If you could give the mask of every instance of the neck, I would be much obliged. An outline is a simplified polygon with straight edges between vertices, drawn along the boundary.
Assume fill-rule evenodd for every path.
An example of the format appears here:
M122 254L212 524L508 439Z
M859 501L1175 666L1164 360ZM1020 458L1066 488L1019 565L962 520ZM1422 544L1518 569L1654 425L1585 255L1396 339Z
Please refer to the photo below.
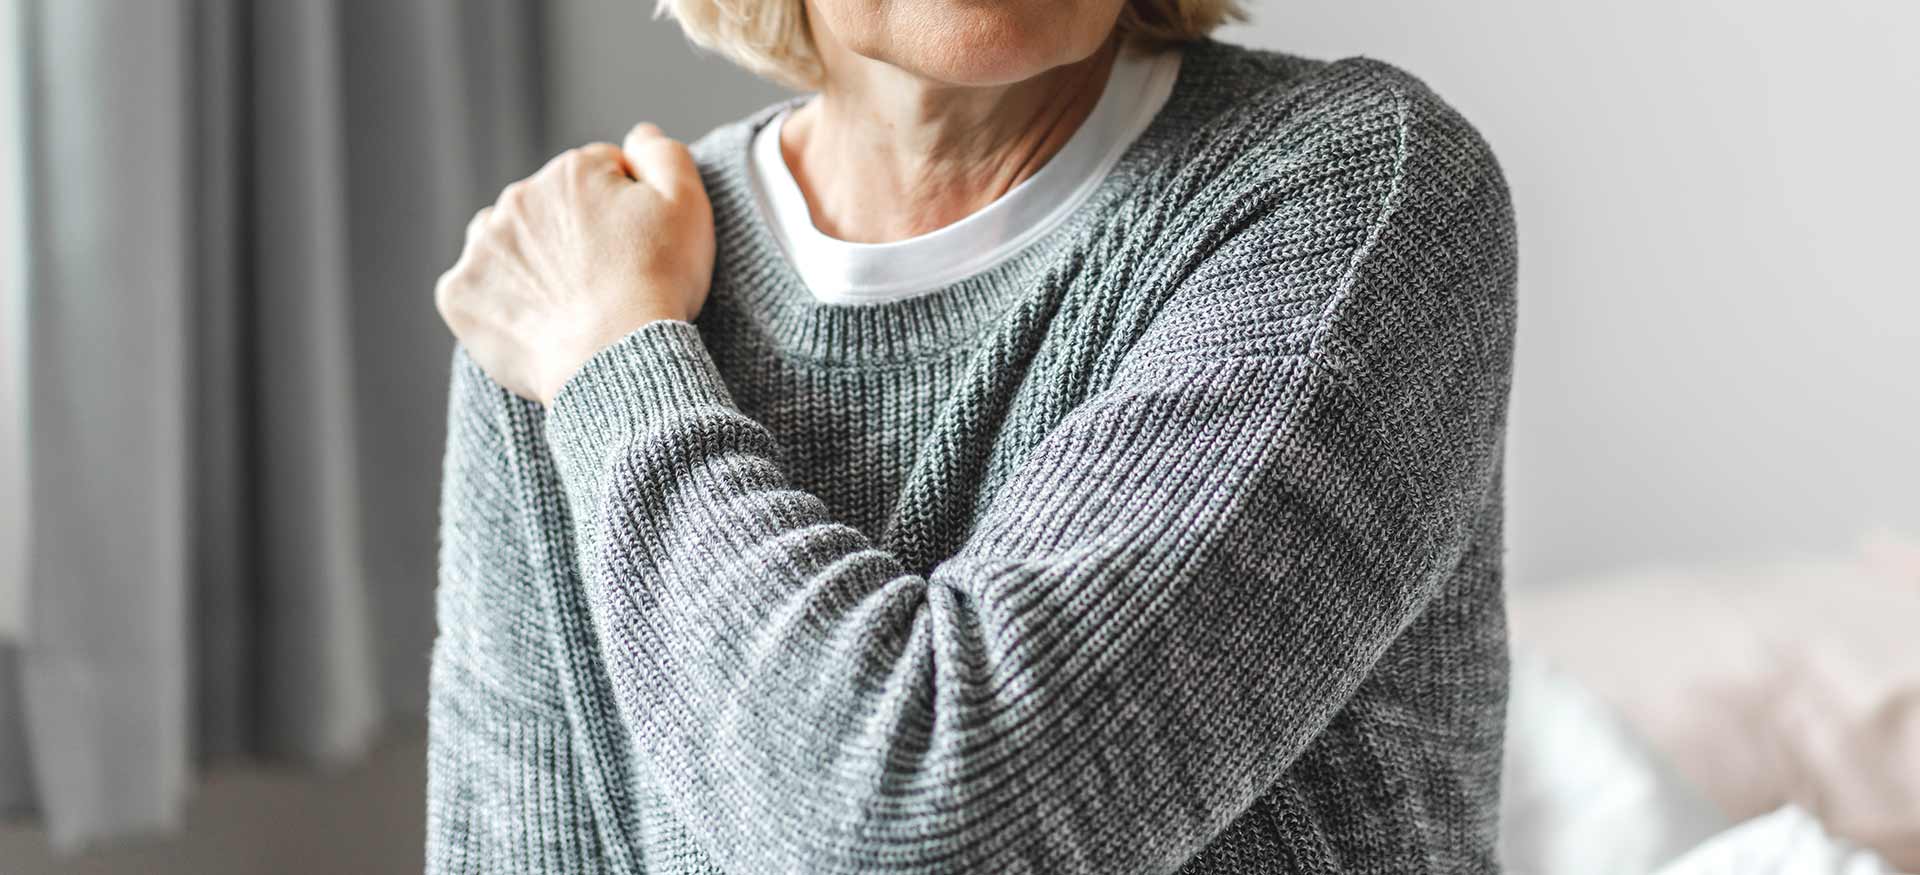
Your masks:
M822 40L821 49L828 73L819 95L791 114L781 128L782 152L808 202L815 225L825 234L852 242L888 242L926 233L957 221L987 205L1033 175L1066 144L1097 103L1119 47L1112 38L1090 57L1012 84L988 86L959 86L932 81L885 63L866 58Z

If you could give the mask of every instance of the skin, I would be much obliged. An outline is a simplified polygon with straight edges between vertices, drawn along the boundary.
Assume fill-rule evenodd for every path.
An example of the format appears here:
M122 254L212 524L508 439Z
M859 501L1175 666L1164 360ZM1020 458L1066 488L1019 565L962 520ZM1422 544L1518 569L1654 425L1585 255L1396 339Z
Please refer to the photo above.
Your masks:
M1096 104L1117 49L1114 31L1124 0L807 0L808 19L826 72L819 96L794 112L782 129L781 149L807 199L815 223L824 233L855 242L886 242L926 233L972 214L1033 175L1070 137ZM510 185L470 223L462 256L435 284L436 305L449 328L479 366L500 385L521 396L547 404L591 356L632 331L658 319L692 320L704 304L711 278L715 240L710 204L685 146L643 122L618 146L601 142L566 151L526 179Z
M1122 0L1029 0L987 3L962 0L808 0L809 19L827 77L818 97L797 110L782 127L782 151L809 203L814 223L825 234L855 242L888 242L936 230L979 210L1029 177L1067 142L1096 104L1118 46L1112 36Z

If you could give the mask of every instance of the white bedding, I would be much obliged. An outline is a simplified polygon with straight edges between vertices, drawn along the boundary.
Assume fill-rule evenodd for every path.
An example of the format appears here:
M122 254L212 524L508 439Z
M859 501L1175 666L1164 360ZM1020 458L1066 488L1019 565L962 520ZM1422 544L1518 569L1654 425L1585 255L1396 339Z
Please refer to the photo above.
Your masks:
M1513 659L1503 791L1502 854L1506 871L1520 875L1886 875L1895 872L1876 855L1831 836L1814 816L1793 805L1735 824L1644 742L1609 705L1539 656L1517 647Z
M1638 567L1551 587L1518 587L1508 595L1515 675L1508 740L1507 853L1515 872L1668 872L1920 872L1920 563L1920 539L1878 531L1849 553L1685 567Z
M1894 872L1881 857L1830 835L1819 821L1798 806L1789 805L1772 813L1749 820L1716 835L1658 871L1658 875L1890 875Z
M1516 649L1512 662L1502 792L1502 852L1507 871L1523 875L1608 875L1650 872L1734 824L1659 759L1606 704L1567 674L1549 666L1545 660Z

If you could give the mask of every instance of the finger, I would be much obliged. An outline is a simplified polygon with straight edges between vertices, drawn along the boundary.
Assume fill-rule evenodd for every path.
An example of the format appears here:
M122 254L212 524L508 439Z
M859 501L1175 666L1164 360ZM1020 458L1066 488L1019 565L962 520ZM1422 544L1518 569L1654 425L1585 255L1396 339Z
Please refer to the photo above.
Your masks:
M534 178L516 180L504 187L493 206L497 210L505 211L505 215L511 216L523 212L529 200Z
M664 132L655 124L648 122L642 122L633 126L626 135L622 143L623 150L634 151L642 142L665 137Z
M486 224L494 209L491 205L478 210L466 226L466 242L470 245L484 231Z
M679 142L660 134L658 128L649 124L641 124L628 137L623 148L637 178L663 194L672 195L684 193L700 185L699 172L687 148Z
M622 149L610 143L596 142L574 149L579 168L588 175L601 174L613 174L629 178L634 176L631 166Z

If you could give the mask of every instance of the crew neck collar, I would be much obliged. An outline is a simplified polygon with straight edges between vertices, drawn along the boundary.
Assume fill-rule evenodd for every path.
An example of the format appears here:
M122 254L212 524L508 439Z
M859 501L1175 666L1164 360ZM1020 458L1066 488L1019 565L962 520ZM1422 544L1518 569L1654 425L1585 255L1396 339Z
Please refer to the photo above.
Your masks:
M1166 103L1062 228L991 268L927 294L896 301L856 305L819 302L782 253L774 233L757 206L750 165L752 139L773 117L811 98L804 94L771 104L734 123L718 128L695 144L720 235L711 295L699 319L748 323L747 336L762 338L773 351L788 361L826 366L898 363L938 356L971 342L1003 318L1021 318L1010 309L1046 305L1036 289L1047 284L1049 271L1060 267L1058 257L1158 168L1176 163L1182 140L1226 107L1210 93L1207 83L1217 76L1232 75L1233 46L1205 38L1170 49L1182 53L1181 65Z
M784 255L817 299L828 304L861 305L900 301L941 288L999 265L1057 227L1094 193L1103 178L1164 103L1177 76L1180 57L1178 51L1143 52L1128 47L1117 54L1096 104L1065 144L1036 173L984 207L951 224L914 237L883 243L849 242L821 232L812 220L808 203L783 156L780 140L782 125L797 106L785 106L753 135L751 166L759 206Z

